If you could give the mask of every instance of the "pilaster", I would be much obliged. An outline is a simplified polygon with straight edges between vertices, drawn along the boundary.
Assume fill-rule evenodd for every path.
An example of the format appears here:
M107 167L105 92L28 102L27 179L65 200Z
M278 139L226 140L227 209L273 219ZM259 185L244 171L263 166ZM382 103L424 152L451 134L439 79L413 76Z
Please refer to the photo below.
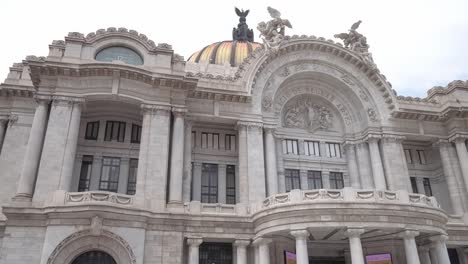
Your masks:
M187 120L185 121L184 132L184 161L183 184L183 202L190 202L191 185L192 179L192 128L193 122Z
M378 144L379 140L380 137L379 137L372 135L368 137L368 141L370 153L371 164L375 188L379 190L385 190L386 188L386 183L383 168L382 161Z
M360 189L361 187L361 183L360 183L358 167L357 163L356 152L354 144L352 144L348 142L344 143L344 148L347 162L348 172L351 187L355 189Z
M276 145L274 135L274 127L266 126L264 127L265 147L265 165L266 169L267 187L267 196L269 196L278 193L278 175L277 168Z
M172 108L172 112L174 117L172 141L171 147L172 147L170 164L171 164L170 174L169 193L169 203L182 203L183 183L183 175L184 148L184 117L187 110L184 108Z

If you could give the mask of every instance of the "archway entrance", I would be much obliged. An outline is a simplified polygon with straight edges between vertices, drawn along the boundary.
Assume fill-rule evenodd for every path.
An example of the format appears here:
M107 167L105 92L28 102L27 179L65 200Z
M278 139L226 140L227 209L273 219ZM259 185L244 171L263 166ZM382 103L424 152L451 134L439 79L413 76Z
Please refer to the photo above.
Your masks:
M116 264L115 260L108 254L102 251L89 251L80 255L75 259L73 260L72 264Z

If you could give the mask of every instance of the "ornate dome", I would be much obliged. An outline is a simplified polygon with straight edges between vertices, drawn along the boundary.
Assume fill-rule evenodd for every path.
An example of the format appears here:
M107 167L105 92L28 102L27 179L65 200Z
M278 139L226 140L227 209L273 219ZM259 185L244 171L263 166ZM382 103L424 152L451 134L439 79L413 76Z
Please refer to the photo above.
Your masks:
M256 49L261 47L262 44L255 42L232 40L234 41L227 41L217 42L212 44L205 47L201 50L191 55L188 61L196 63L205 62L212 64L216 64L223 65L227 63L233 66L239 66L247 56Z

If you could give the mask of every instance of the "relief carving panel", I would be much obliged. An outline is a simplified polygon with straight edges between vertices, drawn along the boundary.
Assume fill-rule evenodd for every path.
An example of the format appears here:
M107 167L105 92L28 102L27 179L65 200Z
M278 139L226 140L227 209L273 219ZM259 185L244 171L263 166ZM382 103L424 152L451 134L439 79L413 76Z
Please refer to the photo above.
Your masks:
M332 128L333 124L333 120L334 116L332 112L328 107L314 102L312 98L308 97L301 97L288 103L285 107L283 114L283 126L290 128L298 128L305 129L311 132L319 130L328 130Z

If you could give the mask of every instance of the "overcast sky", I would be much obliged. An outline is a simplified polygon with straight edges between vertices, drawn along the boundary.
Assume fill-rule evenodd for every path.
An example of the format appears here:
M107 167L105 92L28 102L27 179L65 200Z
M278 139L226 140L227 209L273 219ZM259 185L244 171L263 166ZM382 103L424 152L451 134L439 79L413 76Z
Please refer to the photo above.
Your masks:
M146 35L157 43L170 43L176 52L188 58L194 52L213 42L232 39L232 27L237 25L238 19L234 11L234 6L251 10L246 22L255 29L256 41L260 41L256 28L257 22L269 20L267 6L271 6L279 10L293 25L293 29L287 31L287 35L314 35L318 37L332 38L335 33L347 32L352 23L358 20L363 21L358 31L366 36L376 64L400 95L417 96L425 97L427 89L437 85L444 86L451 81L457 79L468 80L468 0L446 0L442 1L426 0L330 0L324 1L304 0L300 1L288 0L201 0L184 1L180 0L127 1L117 0L110 1L92 0L69 1L63 0L0 0L0 26L2 37L0 43L0 81L5 78L12 63L21 61L27 55L47 56L48 46L54 39L63 39L70 31L76 31L86 34L100 28L115 27L123 27L136 30Z

